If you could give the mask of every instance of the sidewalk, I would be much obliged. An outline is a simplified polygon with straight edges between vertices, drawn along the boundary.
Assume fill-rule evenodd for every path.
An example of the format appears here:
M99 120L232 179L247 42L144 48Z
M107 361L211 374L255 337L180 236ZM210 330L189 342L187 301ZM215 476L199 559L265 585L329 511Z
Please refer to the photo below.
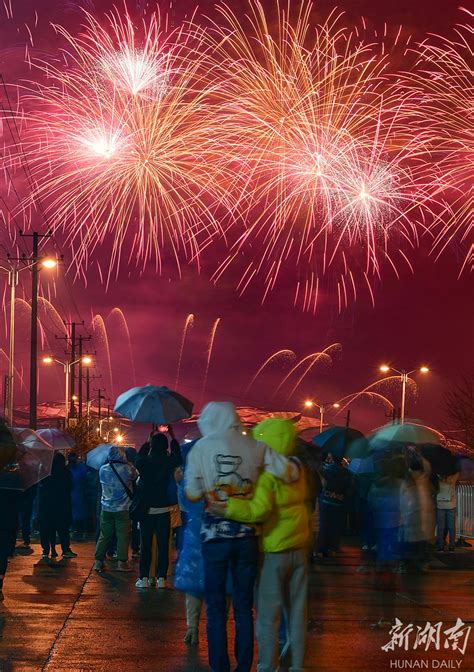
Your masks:
M26 672L42 670L61 672L97 671L198 672L208 670L204 621L201 627L201 641L197 650L188 649L182 640L186 629L183 596L175 590L138 592L134 586L136 575L110 572L100 576L91 571L94 547L90 541L73 545L80 557L74 560L58 562L54 567L35 565L40 556L38 544L33 546L34 555L16 556L10 565L5 584L5 601L0 606L0 672ZM413 651L414 633L410 639L408 651L398 648L388 653L380 648L390 640L389 629L374 629L369 626L381 618L400 619L404 626L443 622L443 629L452 627L459 616L467 625L474 625L474 570L465 568L474 566L474 552L461 550L454 563L452 556L435 560L427 574L397 576L395 593L374 588L374 575L357 573L361 553L355 548L345 547L343 556L319 565L311 572L308 672L382 672L397 669L428 667L432 669L459 669L471 672L474 668L474 626L464 655L450 649L437 651L433 645L425 653L424 648Z

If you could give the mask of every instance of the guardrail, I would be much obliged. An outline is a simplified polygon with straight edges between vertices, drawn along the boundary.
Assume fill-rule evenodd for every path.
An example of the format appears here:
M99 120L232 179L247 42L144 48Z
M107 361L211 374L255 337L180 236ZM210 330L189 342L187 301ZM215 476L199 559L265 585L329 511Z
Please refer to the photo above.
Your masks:
M474 483L459 483L457 486L457 505L456 528L457 536L460 536L470 538L474 538Z

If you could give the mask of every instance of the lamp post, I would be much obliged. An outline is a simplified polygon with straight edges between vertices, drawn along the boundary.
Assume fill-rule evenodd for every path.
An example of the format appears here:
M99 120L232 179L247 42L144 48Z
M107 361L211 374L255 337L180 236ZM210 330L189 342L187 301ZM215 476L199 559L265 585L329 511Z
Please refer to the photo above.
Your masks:
M87 355L71 362L69 361L63 361L51 356L47 356L43 357L43 363L46 364L58 363L63 367L65 374L65 426L68 427L69 413L69 385L71 368L80 361L87 366L92 364L92 358Z
M319 404L311 400L307 400L305 403L305 408L311 408L315 407L319 409L320 415L320 434L323 430L325 411L332 407L336 409L340 407L340 402L334 402L330 404Z
M98 425L99 438L104 438L108 441L109 432L110 430L107 431L107 436L103 437L102 432L102 426L104 422L107 422L108 424L113 420L113 416L106 416L106 417L100 420L99 421Z
M401 392L401 408L400 423L404 425L405 417L406 393L406 387L410 375L418 371L423 374L429 373L429 368L424 365L416 369L407 372L406 370L399 370L394 367L385 364L380 366L380 371L383 373L388 373L392 371L398 374L400 377L402 387Z
M49 257L45 257L37 260L34 264L26 264L20 266L15 262L22 262L24 258L14 258L8 257L8 266L0 266L0 270L5 271L8 275L8 284L10 288L10 313L9 336L9 361L7 381L7 398L6 402L7 412L7 420L11 426L13 422L14 392L14 383L15 327L15 312L16 290L19 280L19 273L24 270L32 270L35 263L41 268L52 269L57 266L57 261Z

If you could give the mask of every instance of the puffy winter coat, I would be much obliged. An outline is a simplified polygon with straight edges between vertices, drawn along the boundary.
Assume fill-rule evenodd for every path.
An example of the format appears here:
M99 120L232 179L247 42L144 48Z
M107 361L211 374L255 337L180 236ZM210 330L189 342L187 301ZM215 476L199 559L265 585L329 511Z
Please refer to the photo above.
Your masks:
M279 552L291 549L305 547L309 544L311 533L310 519L311 501L307 478L303 470L301 470L300 480L289 484L284 483L267 471L259 476L252 499L244 500L237 498L230 498L226 510L226 517L248 523L262 522L262 545L265 552ZM295 454L296 432L293 422L277 418L270 418L258 424L253 431L254 438L264 443L280 454L287 456Z

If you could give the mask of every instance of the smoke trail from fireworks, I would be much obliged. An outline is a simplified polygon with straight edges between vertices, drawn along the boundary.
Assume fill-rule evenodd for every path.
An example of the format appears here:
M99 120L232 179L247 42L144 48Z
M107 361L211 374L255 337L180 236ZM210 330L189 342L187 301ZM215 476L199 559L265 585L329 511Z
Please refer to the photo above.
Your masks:
M194 314L188 314L185 323L183 330L180 347L178 359L177 370L175 382L175 390L178 390L179 381L182 359L186 337L189 330L193 327L194 323Z
M222 318L217 318L214 323L211 331L208 348L206 366L203 384L201 396L201 405L202 405L207 385L209 370L217 329Z
M278 359L283 359L291 361L295 359L296 355L292 350L286 349L282 349L269 356L259 368L256 372L243 392L244 398L248 393L260 375L265 369L268 366L274 361Z

